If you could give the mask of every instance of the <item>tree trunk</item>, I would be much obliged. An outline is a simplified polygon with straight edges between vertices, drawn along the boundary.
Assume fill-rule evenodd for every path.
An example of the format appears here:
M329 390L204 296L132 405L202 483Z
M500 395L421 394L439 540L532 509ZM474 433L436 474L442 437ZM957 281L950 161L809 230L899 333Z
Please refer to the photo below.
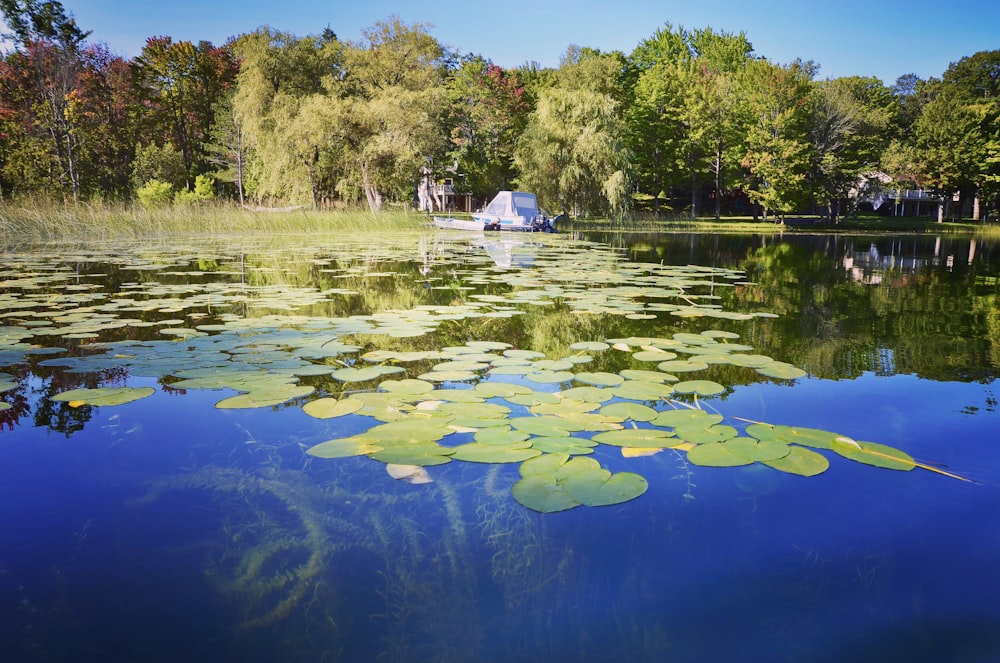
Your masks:
M369 172L367 162L363 162L362 167L363 183L366 196L371 211L374 212L380 211L383 203L381 195L377 187L372 181Z

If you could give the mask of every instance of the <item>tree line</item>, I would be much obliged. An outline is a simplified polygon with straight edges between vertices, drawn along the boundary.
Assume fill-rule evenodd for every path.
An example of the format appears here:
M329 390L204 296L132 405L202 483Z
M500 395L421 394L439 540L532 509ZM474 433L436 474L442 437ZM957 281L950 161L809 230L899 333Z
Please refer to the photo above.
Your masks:
M870 76L818 80L818 67L808 60L779 65L755 54L747 35L663 25L628 54L570 45L557 68L501 68L480 54L462 54L445 49L424 25L391 17L366 29L357 43L340 40L331 28L303 38L267 27L217 45L150 36L138 57L126 60L93 42L56 0L0 0L12 47L0 62L0 195L6 200L40 195L74 201L194 202L220 195L253 205L366 206L373 210L412 202L422 172L452 179L456 190L481 201L508 187L534 191L548 210L620 219L636 213L706 215L738 212L780 217L790 212L817 211L833 219L852 212L865 186L926 189L942 197L952 214L978 218L998 208L1000 188L1000 51L981 51L951 64L940 78L901 77L890 86Z

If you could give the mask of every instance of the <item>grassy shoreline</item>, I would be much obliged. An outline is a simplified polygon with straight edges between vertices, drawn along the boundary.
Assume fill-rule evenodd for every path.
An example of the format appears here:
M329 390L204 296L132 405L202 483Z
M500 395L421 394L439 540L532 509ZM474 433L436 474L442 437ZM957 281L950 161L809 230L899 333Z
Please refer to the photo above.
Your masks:
M129 239L185 235L203 235L384 231L428 229L432 225L428 214L414 211L394 210L373 214L366 210L323 210L295 209L275 211L249 210L226 204L148 209L137 206L94 204L61 205L33 202L0 204L0 235L2 244L79 239ZM567 222L563 229L581 231L766 233L818 233L967 234L1000 236L1000 225L968 222L937 222L924 218L887 218L874 216L846 220L834 225L809 219L790 220L785 224L755 221L749 217L730 217L716 221L710 217L693 220L657 220L635 219L620 222L587 219Z

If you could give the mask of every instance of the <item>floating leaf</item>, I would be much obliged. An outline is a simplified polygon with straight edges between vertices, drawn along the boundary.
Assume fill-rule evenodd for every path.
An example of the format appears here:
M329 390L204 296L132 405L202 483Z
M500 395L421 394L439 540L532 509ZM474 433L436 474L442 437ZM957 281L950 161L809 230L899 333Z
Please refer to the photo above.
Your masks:
M317 457L327 459L366 455L382 450L382 447L370 441L351 437L331 440L326 441L313 446L306 450L307 454Z
M657 428L627 428L622 430L603 432L592 437L597 442L613 446L643 448L662 448L674 446L682 441L676 438L673 432Z
M402 380L385 380L379 384L379 389L387 392L411 395L425 394L434 390L434 385L427 381L412 379L404 379Z
M769 440L761 441L748 437L737 437L723 442L730 451L751 461L760 462L782 458L790 453L791 447L777 440Z
M723 420L723 416L716 414L711 414L699 409L682 409L666 410L659 413L652 423L657 426L676 427L687 425L709 426L719 423Z
M151 387L119 387L115 388L107 387L103 388L83 388L66 391L53 396L51 400L75 403L74 408L81 405L104 406L118 405L145 398L155 393L155 389Z
M570 459L569 454L552 453L554 454L547 454L528 460L520 465L519 472L522 477L546 475L554 476L557 470Z
M589 385L600 387L613 387L621 384L625 380L620 375L606 372L580 372L571 377L577 381Z
M809 447L823 449L831 449L834 441L838 437L838 433L809 428L792 427L783 425L773 426L766 424L752 424L746 427L746 433L762 441L767 439L776 440L789 444L796 444Z
M709 443L698 444L687 452L688 461L696 465L718 467L730 467L751 464L753 461L735 453L725 444L721 442L707 442Z
M303 407L304 412L310 416L321 419L333 418L354 413L361 409L365 405L363 400L352 398L340 400L332 398L322 398L306 403Z
M308 386L287 385L283 388L270 388L265 390L253 391L228 398L219 401L214 405L218 409L251 409L269 407L281 404L293 399L308 395L314 391L314 387Z
M570 349L576 351L603 351L608 349L611 347L608 343L596 341L583 341L574 343L569 346Z
M673 388L676 393L683 394L694 394L707 397L714 396L725 392L725 387L717 382L706 380L693 380L674 383Z
M805 371L788 363L780 362L773 362L756 369L758 373L765 376L779 379L792 380L802 378L809 374Z
M600 414L611 417L620 418L621 421L630 420L642 422L647 422L651 421L657 417L658 412L652 408L638 403L628 402L618 402L606 405L599 410Z
M509 419L509 423L516 429L533 435L555 437L569 436L570 432L583 431L585 427L562 418L551 416L535 416L533 417L518 417Z
M363 368L345 367L332 372L330 375L335 379L344 382L363 382L373 380L387 374L403 372L404 368L392 366L373 366Z
M529 387L517 384L501 382L482 382L476 385L475 390L483 395L487 397L501 397L506 398L517 395L523 395L532 394L533 390Z
M512 494L516 501L528 508L541 513L552 513L570 509L581 504L565 493L554 477L545 475L531 475L520 480L512 486Z
M593 507L615 505L635 499L645 493L648 488L648 484L645 478L632 472L621 472L613 474L603 467L582 472L577 472L559 481L559 485L565 493L581 504Z
M669 373L676 372L692 372L708 369L708 364L702 361L694 360L669 360L656 365L658 370Z
M792 446L789 454L779 459L764 461L765 465L787 473L808 477L814 476L824 472L829 468L829 462L825 456L809 449Z
M453 452L451 448L431 443L413 443L415 444L396 445L388 446L380 451L370 454L371 458L385 463L396 464L426 466L438 465L450 462L450 457Z
M675 427L674 431L677 437L682 439L687 442L699 445L708 443L721 442L734 438L738 435L738 431L731 426L717 425L704 426L698 423Z
M486 445L507 445L528 440L529 434L524 432L511 430L512 427L505 425L486 428L479 431L474 434L475 441Z
M593 453L594 447L598 444L590 439L580 438L571 436L569 437L534 437L530 440L532 448L550 454L584 455Z
M452 459L469 462L488 463L502 463L521 462L542 454L540 450L530 448L530 442L523 442L505 445L485 444L474 442L453 447Z
M837 437L832 443L832 450L842 456L858 462L882 468L904 471L908 471L917 466L913 458L904 452L889 446L870 442L858 442L846 437Z

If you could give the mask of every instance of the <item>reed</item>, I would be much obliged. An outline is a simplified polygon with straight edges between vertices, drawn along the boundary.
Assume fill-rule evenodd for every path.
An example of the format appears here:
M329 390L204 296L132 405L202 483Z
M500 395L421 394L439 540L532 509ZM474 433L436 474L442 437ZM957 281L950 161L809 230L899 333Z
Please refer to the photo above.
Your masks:
M316 210L297 208L283 208L279 210L246 209L223 203L157 208L152 209L124 204L92 203L60 204L45 200L28 200L0 205L0 236L5 243L59 240L161 237L165 236L196 235L323 232L331 233L409 230L431 226L427 215L411 211L391 210L374 214L366 210Z

